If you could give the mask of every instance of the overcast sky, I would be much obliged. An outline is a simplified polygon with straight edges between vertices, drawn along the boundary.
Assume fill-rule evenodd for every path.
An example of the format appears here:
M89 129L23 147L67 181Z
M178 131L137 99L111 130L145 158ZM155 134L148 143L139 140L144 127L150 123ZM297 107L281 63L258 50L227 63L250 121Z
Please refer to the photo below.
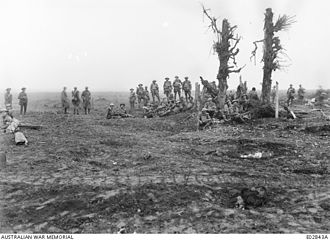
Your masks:
M93 91L126 91L140 83L149 85L154 78L162 85L165 76L169 76L172 81L175 75L188 76L194 82L198 81L200 75L209 80L215 80L219 63L216 55L211 52L214 35L207 30L208 20L203 18L201 3L212 10L214 16L228 19L231 24L239 26L235 32L243 37L239 45L240 51L237 61L239 66L246 65L241 73L243 80L249 82L247 87L261 89L262 73L262 65L260 61L262 54L262 47L259 48L256 66L249 58L253 47L252 41L263 39L263 24L265 8L272 7L276 19L281 14L296 15L296 22L289 31L279 34L289 57L286 71L276 71L272 79L278 81L281 89L286 89L290 83L296 85L301 84L306 88L317 88L319 84L330 89L329 55L330 21L328 0L158 0L0 0L0 80L2 88L10 87L14 90L18 90L23 86L28 87L27 91L60 91L64 85L71 89L74 85L81 89L87 85ZM233 73L228 81L230 89L237 86L239 75Z

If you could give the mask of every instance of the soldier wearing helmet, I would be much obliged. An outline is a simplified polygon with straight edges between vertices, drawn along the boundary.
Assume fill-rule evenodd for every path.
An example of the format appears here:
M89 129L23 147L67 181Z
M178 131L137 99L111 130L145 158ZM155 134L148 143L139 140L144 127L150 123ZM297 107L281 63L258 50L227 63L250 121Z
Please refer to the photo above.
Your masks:
M74 109L74 114L75 114L79 115L79 111L80 99L79 92L77 88L78 87L74 87L74 90L72 92L72 102Z
M133 88L131 88L130 91L130 95L129 99L130 107L131 110L135 109L136 94L135 93Z
M151 85L150 87L151 95L152 93L153 102L155 102L155 98L156 96L158 100L158 104L160 101L159 92L159 88L157 82L156 84L156 80L153 80Z
M165 96L166 94L167 99L169 99L169 96L172 92L172 84L168 77L166 77L165 80L163 87L164 91Z
M191 92L192 88L191 82L188 77L185 77L185 81L182 83L182 87L184 91L185 95L186 102L188 102L188 100L191 96Z
M12 94L10 93L11 89L12 88L8 88L6 89L5 98L5 103L6 109L12 109Z
M27 109L28 99L26 92L25 93L26 88L24 86L21 90L23 91L21 92L20 92L18 97L19 101L19 104L21 108L20 107L20 112L21 116L23 114L25 115Z
M181 87L182 83L178 76L175 76L175 79L173 83L174 93L174 98L176 101L177 94L180 99L181 95Z

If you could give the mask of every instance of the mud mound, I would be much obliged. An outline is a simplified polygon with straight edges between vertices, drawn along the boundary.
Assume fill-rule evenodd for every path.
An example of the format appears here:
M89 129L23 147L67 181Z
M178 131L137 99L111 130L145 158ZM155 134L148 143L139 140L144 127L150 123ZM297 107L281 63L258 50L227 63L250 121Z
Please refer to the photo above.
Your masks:
M98 123L104 126L110 126L114 128L126 128L133 131L141 131L145 130L153 131L177 133L182 132L192 131L196 130L197 126L197 122L196 117L195 119L189 111L184 113L180 113L166 117L162 118L163 117L148 118L150 119L140 118L114 119L101 121Z
M309 126L305 127L305 132L310 133L316 133L321 134L326 132L330 132L330 125L328 124L324 125L317 125Z

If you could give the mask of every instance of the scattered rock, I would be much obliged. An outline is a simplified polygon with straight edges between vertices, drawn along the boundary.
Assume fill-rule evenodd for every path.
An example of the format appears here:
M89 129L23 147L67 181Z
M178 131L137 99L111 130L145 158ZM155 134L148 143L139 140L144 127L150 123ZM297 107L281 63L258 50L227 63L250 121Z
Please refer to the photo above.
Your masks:
M318 212L318 209L316 208L308 208L307 210L312 213L313 213L313 214Z
M45 223L42 223L36 226L35 229L36 232L40 232L41 230L47 226L48 222L43 222Z
M54 226L52 226L48 228L47 231L47 232L52 233L65 233L63 230L58 228Z

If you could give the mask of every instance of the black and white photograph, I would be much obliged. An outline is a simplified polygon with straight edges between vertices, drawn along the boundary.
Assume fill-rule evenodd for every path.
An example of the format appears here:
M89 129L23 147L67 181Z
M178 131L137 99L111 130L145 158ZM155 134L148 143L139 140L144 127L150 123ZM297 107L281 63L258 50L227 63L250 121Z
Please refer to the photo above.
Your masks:
M330 49L330 3L326 0L59 0L0 0L0 7L0 116L0 239L98 239L96 233L102 241L125 236L131 239L146 237L184 239L198 238L209 239L204 234L213 234L216 240L234 238L239 241L248 237L285 239L290 234L300 235L299 240L315 239L326 240L330 238Z

